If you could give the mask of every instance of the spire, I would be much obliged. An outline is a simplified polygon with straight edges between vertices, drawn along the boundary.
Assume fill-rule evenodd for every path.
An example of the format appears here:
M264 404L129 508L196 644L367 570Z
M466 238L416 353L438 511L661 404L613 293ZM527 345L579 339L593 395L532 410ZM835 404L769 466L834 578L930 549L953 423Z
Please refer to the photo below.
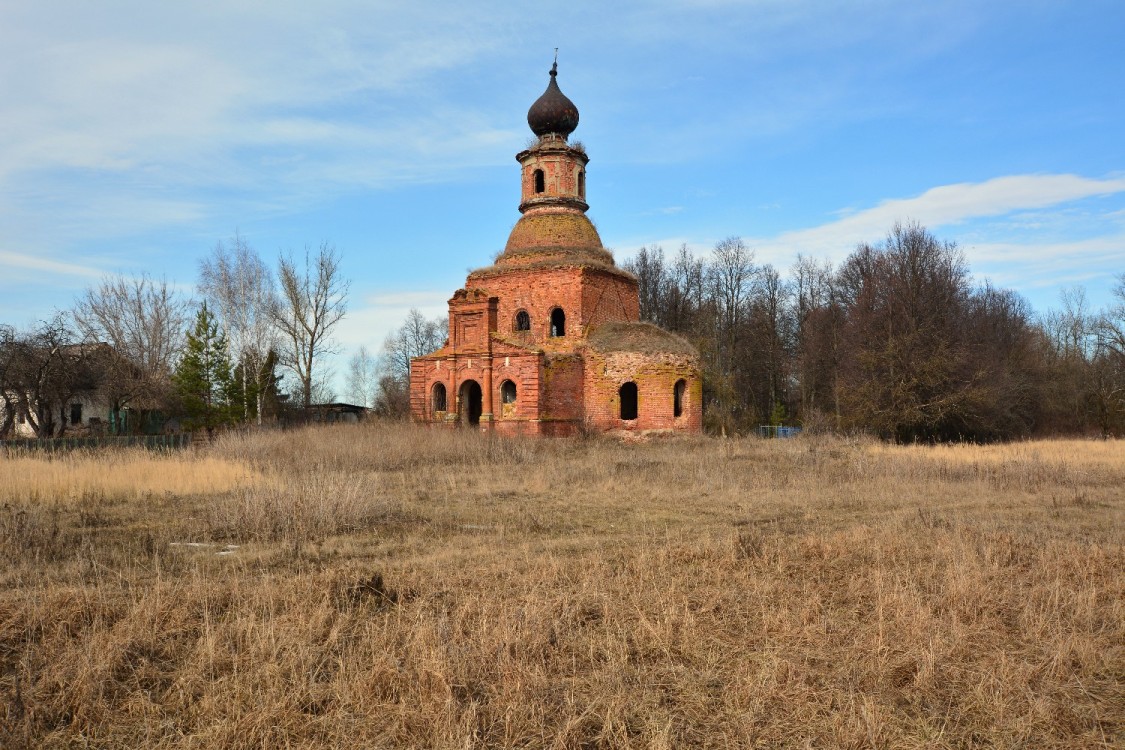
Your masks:
M533 104L528 112L527 118L530 128L539 137L549 134L557 134L565 138L577 128L579 120L579 113L573 102L562 93L557 84L557 49L556 58L550 71L550 81L545 92Z

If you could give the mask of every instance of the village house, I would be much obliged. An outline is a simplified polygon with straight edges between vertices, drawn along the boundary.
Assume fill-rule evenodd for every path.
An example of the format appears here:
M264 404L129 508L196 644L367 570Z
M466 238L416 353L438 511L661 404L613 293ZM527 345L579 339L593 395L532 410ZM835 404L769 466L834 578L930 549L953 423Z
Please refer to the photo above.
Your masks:
M98 435L106 433L111 415L111 404L102 387L105 364L109 358L108 344L71 344L55 347L48 351L21 350L27 357L22 361L9 365L8 371L22 369L24 386L14 387L12 382L0 390L0 438L30 438L69 435Z
M567 139L580 122L577 108L559 89L555 64L545 93L531 106L526 119L538 140L515 157L521 166L521 216L494 265L473 271L449 301L449 339L440 350L411 360L411 411L413 420L434 425L463 426L505 433L568 435L581 431L638 430L700 431L702 426L702 381L697 350L685 340L650 323L640 321L637 279L617 266L586 213L588 155L584 147Z

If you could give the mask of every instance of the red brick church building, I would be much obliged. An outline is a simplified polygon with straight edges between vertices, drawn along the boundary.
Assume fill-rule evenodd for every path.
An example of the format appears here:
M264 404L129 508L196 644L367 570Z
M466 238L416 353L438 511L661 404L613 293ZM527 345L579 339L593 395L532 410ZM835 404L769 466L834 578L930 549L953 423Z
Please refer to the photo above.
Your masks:
M688 342L652 324L640 321L637 279L617 266L586 214L586 167L589 160L584 148L567 140L580 121L576 106L558 89L555 65L546 92L529 109L527 120L538 141L516 156L522 168L520 217L494 265L470 272L465 285L449 301L449 339L441 349L411 361L411 413L416 422L473 427L507 433L565 435L584 430L670 430L699 432L702 424L702 386L698 353Z

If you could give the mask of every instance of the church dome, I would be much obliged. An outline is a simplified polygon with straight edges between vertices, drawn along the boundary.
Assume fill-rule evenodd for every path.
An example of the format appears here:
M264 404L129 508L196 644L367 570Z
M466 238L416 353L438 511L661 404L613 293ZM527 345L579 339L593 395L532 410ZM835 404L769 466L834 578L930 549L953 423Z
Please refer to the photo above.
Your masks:
M579 113L573 102L562 93L557 84L557 62L550 71L550 81L546 90L533 104L528 112L527 119L531 129L538 137L553 133L566 137L577 128L579 121Z

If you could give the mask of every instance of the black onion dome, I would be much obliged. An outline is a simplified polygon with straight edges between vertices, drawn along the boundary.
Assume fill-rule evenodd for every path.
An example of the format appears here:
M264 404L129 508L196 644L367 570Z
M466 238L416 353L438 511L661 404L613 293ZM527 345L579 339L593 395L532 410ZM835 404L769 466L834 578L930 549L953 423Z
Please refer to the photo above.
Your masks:
M536 100L528 111L527 120L532 131L539 137L554 132L565 137L575 130L579 122L579 113L574 103L562 93L556 82L557 70L556 62L550 72L550 82L545 92Z

